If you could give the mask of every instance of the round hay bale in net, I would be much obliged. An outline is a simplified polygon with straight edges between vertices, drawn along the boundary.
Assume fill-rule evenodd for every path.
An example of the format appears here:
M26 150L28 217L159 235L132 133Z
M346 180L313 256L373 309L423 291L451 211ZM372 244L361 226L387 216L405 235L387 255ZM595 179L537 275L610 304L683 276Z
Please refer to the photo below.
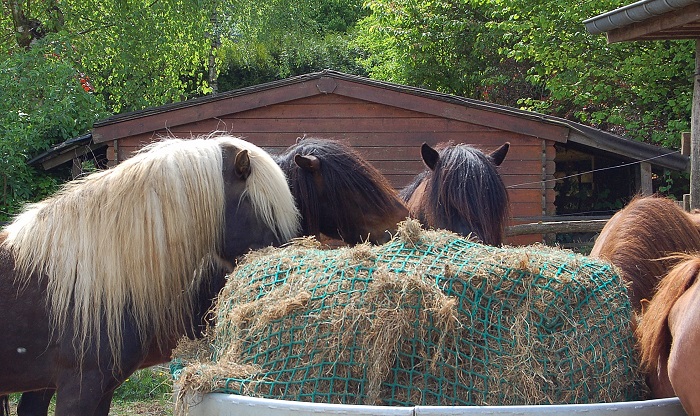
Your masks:
M216 325L199 354L204 360L186 365L177 382L181 395L189 391L216 391L269 398L311 402L400 406L431 405L510 405L612 402L647 399L647 390L639 372L630 325L631 310L625 287L611 265L570 252L542 246L496 248L479 244L445 231L422 231L417 222L408 219L392 241L382 246L360 246L324 251L306 241L283 248L253 253L231 275L216 304Z

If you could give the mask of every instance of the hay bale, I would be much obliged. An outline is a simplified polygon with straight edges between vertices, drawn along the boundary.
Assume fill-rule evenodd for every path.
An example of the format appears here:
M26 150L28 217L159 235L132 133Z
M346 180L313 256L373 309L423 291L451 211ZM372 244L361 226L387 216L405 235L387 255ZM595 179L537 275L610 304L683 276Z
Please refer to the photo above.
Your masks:
M178 383L181 392L206 389L277 399L331 403L402 406L423 405L506 405L591 403L647 399L647 390L639 373L630 324L631 309L624 284L609 264L570 252L542 246L496 248L475 243L445 231L422 231L416 221L404 222L396 238L384 245L322 250L309 240L283 248L253 253L233 272L216 305L217 324L212 332L206 360L188 365Z

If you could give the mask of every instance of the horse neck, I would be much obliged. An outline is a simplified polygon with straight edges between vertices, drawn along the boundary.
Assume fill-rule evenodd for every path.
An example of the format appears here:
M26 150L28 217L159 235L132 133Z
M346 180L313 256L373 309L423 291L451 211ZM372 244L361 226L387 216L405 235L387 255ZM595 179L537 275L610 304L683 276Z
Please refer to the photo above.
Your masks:
M204 337L208 328L215 323L213 319L212 311L219 293L226 283L226 276L230 270L222 263L215 261L206 265L199 271L201 274L199 287L192 291L192 313L188 321L183 323L167 340L153 340L148 347L146 356L139 368L144 368L159 364L165 363L171 360L173 351L177 346L183 335L191 339L200 339Z
M422 193L417 191L418 187L425 184L426 177L431 173L427 169L422 172L416 175L412 181L398 193L398 197L405 202L408 203L409 201L414 195Z
M426 181L423 181L412 187L410 196L405 200L410 216L419 220L425 226L430 225L426 223L428 219L425 214L427 210L426 206L430 201L425 196Z
M655 372L660 358L668 354L672 340L672 319L670 315L674 309L678 313L676 303L690 288L695 287L694 291L697 296L697 278L700 271L700 257L692 257L688 256L685 260L676 265L660 282L658 290L650 302L646 306L636 331L641 354L642 366L647 372Z
M214 262L207 266L203 272L201 283L194 296L194 312L189 323L186 335L191 338L201 338L204 334L203 332L209 324L213 323L210 313L218 295L226 283L226 276L231 270L223 264L218 262Z

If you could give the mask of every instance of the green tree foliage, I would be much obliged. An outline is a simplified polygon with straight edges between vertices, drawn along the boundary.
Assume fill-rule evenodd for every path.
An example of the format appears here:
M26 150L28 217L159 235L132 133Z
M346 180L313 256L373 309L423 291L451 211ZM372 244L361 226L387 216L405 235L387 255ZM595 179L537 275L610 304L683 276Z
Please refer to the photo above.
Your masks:
M605 36L589 34L581 21L622 6L629 2L602 0L585 2L514 0L444 0L421 2L406 0L368 0L372 13L361 22L357 41L370 52L363 63L373 77L424 87L560 116L640 140L671 147L678 147L680 132L689 128L693 65L693 44L686 41L665 41L607 44Z
M222 47L218 50L222 74L219 79L221 90L233 89L329 68L357 75L368 75L359 61L364 51L351 43L355 22L367 14L361 0L310 0L291 2L287 0L276 1L239 3L230 19L233 23L229 33L222 37Z
M244 42L224 42L220 52L222 67L222 72L219 78L219 86L222 91L235 89L321 70L329 68L356 75L368 75L358 60L364 56L361 50L352 45L348 36L341 34L328 34L322 37L318 36L310 37L294 41L292 37L287 38L278 43L265 43L256 41Z
M627 4L619 1L601 0L593 2L550 2L522 0L511 1L499 0L489 3L492 29L508 35L509 46L501 50L501 55L520 61L528 61L533 63L526 76L531 83L544 85L547 93L542 97L521 97L519 103L527 108L568 118L643 141L670 147L679 147L680 131L689 130L690 110L692 98L692 76L694 69L694 45L687 41L626 42L607 45L605 35L590 35L581 21Z
M40 40L27 52L11 54L0 62L0 187L0 222L16 211L22 202L41 198L54 190L58 179L36 171L27 165L27 160L54 144L79 135L90 129L94 120L106 115L102 102L93 94L87 77L76 69L72 57L72 49L66 41L57 36L49 35Z
M367 50L367 56L362 62L372 77L427 88L477 99L484 99L503 104L509 104L523 96L539 96L541 89L538 84L531 84L524 78L530 65L529 61L519 61L502 56L499 51L507 47L507 39L498 31L492 29L487 7L474 2L462 0L446 0L423 2L407 0L371 0L366 3L372 12L358 24L357 44Z
M95 79L96 92L102 95L110 111L117 113L136 110L177 101L210 92L206 78L211 39L210 17L217 6L216 2L179 0L169 1L135 0L123 1L117 0L101 2L69 2L65 8L66 26L81 57L81 67Z

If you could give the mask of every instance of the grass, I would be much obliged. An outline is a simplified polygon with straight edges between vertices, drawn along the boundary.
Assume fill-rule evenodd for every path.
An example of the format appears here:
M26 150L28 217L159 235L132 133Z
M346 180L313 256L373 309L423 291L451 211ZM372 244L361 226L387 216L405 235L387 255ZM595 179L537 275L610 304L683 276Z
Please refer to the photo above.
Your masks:
M115 392L111 406L110 415L117 416L144 415L155 416L171 416L173 412L172 387L172 379L167 366L156 366L140 370L131 375Z
M172 416L173 412L172 387L172 380L167 365L162 365L140 370L131 375L115 392L109 415L114 416L132 416L136 415L151 416ZM12 394L10 398L11 413L13 416L21 394ZM54 400L50 407L50 414L54 413Z

